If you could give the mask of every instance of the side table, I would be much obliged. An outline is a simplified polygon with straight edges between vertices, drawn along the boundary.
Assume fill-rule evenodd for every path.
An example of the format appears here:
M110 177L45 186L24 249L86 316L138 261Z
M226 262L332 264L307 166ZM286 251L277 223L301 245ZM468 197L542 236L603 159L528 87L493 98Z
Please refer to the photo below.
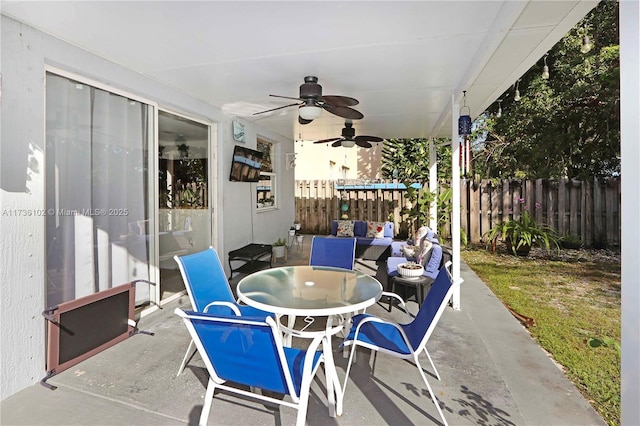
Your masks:
M415 289L416 301L419 309L434 279L423 275L415 278L405 278L401 276L394 276L390 277L391 292L396 293L396 285L406 287L402 295L405 302L408 298L407 293L407 289ZM389 301L389 309L391 309L391 298Z
M230 274L229 279L231 279L234 272L249 274L259 270L272 267L271 261L272 249L272 245L266 244L256 244L252 243L228 253L228 259L230 270ZM231 264L232 261L242 261L245 263L234 269ZM269 255L269 261L263 260L259 260Z

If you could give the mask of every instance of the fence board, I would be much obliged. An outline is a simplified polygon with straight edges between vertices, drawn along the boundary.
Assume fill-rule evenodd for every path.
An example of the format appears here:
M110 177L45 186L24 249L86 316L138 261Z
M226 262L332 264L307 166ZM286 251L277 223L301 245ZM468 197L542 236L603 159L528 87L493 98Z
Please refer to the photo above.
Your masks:
M513 218L516 219L520 218L521 215L522 205L520 201L523 197L522 196L522 189L521 182L515 180L510 186L512 193L512 202Z
M556 215L558 198L557 194L558 186L556 182L549 182L547 186L546 203L546 207L547 225L554 229L558 229L558 221Z
M592 197L589 195L592 193L590 189L590 183L586 181L583 181L581 187L582 194L581 201L581 212L584 214L581 214L581 240L585 243L590 240L590 234L592 215Z
M468 190L470 182L469 180L463 179L461 182L460 195L460 199L461 227L465 232L468 236L469 241L471 241L471 236L469 218L469 205L468 207L469 199L469 190Z
M510 181L506 180L503 180L502 185L502 194L503 204L502 217L502 221L505 221L511 219L512 207L512 200L510 194Z
M501 197L501 186L492 187L491 202L491 219L490 228L502 222L503 208L503 197Z
M481 217L480 218L480 225L479 236L478 241L474 242L480 242L481 236L491 228L490 219L491 219L490 215L491 211L490 203L491 197L491 184L489 180L482 180L480 187L481 194L480 203L481 203L480 208Z
M566 179L560 179L558 183L558 226L557 230L559 235L563 235L567 232L566 221Z
M534 215L534 206L535 200L534 185L534 181L526 180L523 185L524 189L524 194L521 194L521 197L525 200L523 204L530 213L530 214Z
M544 223L544 211L543 181L542 179L537 179L535 182L535 186L534 215L536 222L541 224Z
M475 243L479 242L480 228L480 187L477 185L469 185L468 189L469 193L470 227L471 242Z
M617 194L616 187L607 182L605 186L605 205L607 212L614 211L617 207ZM608 246L614 238L614 234L613 230L616 228L615 223L615 219L613 214L607 214L605 223L606 225L606 240L603 242Z
M579 194L580 182L576 182L575 180L570 180L570 204L569 231L571 235L578 236L580 235L579 223L578 218Z

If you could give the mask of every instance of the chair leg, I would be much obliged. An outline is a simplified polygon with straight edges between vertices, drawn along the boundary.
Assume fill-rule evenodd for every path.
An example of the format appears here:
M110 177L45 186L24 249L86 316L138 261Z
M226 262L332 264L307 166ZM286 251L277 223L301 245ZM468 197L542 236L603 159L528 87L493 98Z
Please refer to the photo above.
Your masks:
M395 293L395 277L390 277L391 283L391 292L394 293ZM391 312L392 308L392 303L393 299L392 297L388 297L388 312Z
M351 346L351 351L348 362L347 370L346 370L344 382L342 386L342 394L344 395L346 390L346 386L348 381L349 376L353 361L354 361L355 353L357 345L356 346L355 341Z
M177 376L181 376L180 375L183 371L189 358L191 358L195 352L195 344L192 338L188 347L181 364L178 371Z
M430 385L426 376L418 360L418 354L414 354L414 361L427 388L430 395L443 422L444 426L449 426L440 407L439 401L437 399L433 390Z
M207 424L210 411L214 394L215 388L215 383L210 377L209 379L206 392L204 399L203 407L199 421L199 426L206 426Z
M436 377L440 382L441 380L440 376L431 357L425 346L424 350L429 360L435 374Z
M308 402L310 391L310 387L305 387L307 388L301 390L300 400L297 407L298 413L297 412L296 426L305 426L306 422L306 417L308 406Z

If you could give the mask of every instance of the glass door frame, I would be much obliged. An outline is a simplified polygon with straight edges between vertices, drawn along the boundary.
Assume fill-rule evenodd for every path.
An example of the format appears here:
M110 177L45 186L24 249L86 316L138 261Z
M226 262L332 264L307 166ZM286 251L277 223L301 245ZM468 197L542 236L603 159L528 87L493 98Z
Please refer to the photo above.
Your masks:
M208 195L209 203L208 207L210 224L210 246L217 247L217 230L214 204L217 200L217 158L216 154L217 138L217 122L195 117L187 113L178 112L174 109L162 107L154 109L154 121L155 129L154 133L153 162L154 174L153 187L150 191L153 198L153 211L154 223L153 230L155 243L153 249L153 257L154 261L152 267L156 278L155 295L155 302L163 306L183 296L186 290L161 299L160 264L159 229L160 215L159 188L158 179L160 168L159 154L160 138L159 119L158 115L160 111L183 118L208 127L207 151Z

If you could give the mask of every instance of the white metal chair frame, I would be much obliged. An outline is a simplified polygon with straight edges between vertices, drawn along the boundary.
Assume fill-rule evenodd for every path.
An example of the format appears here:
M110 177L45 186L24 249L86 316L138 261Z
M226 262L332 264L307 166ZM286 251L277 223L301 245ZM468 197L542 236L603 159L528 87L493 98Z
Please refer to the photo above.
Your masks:
M403 359L412 359L418 369L441 418L445 426L448 425L434 392L427 378L419 361L419 355L424 351L433 369L436 378L440 381L440 376L428 351L426 345L448 303L452 296L455 288L464 281L460 278L453 282L439 306L429 326L420 342L414 351L409 339L400 325L392 321L373 316L369 316L360 320L356 328L353 340L343 342L345 347L351 345L351 349L343 387L343 395L345 391L354 357L356 347L360 346L368 348L372 350L382 352ZM362 326L370 322L383 323L392 326L397 329L409 350L409 354L404 354L389 350L388 349L357 340ZM403 299L394 293L384 292L382 296L389 296L398 299L406 313L410 314ZM447 262L443 267L446 271L450 280L452 279L449 270L451 262Z
M291 401L274 398L234 387L225 385L226 380L219 377L193 325L188 319L193 318L206 320L209 318L195 313L187 313L177 307L175 313L183 319L191 337L202 357L210 376L208 382L203 407L199 421L199 425L206 425L210 412L215 390L219 389L279 405L283 405L298 410L296 425L301 426L305 425L311 383L320 365L324 360L324 355L320 355L320 359L312 369L313 359L317 350L323 339L324 334L316 336L307 349L304 360L302 382L300 389L300 395L296 393L291 375L287 367L287 359L285 355L282 336L275 321L272 317L266 317L264 322L258 321L254 317L250 320L243 320L241 316L236 318L232 317L226 319L222 317L215 317L215 321L239 324L257 324L268 325L272 331L280 363Z

